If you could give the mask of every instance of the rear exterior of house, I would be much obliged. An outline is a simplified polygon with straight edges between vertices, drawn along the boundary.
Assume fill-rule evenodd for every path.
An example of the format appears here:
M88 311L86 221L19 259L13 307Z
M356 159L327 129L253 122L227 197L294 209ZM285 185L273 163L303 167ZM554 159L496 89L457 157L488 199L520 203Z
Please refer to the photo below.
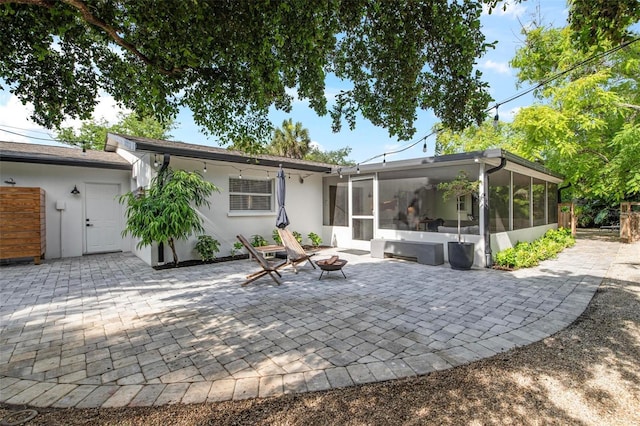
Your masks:
M461 232L463 241L475 243L475 266L491 266L492 254L514 245L519 241L531 241L541 236L549 229L557 228L558 183L562 182L562 177L535 163L530 162L502 150L497 149L475 152L382 163L333 170L333 176L323 179L323 235L329 236L334 245L369 250L371 239L404 240L443 243L446 261L446 242L457 241L458 213L461 219ZM479 195L468 196L458 204L456 199L445 200L437 184L453 180L463 170L471 180L480 180Z
M29 144L0 142L0 186L15 188L39 188L43 190L46 249L45 258L61 258L116 251L129 251L131 244L130 239L121 237L124 221L124 210L115 197L130 190L131 165L117 154L97 151L84 152L80 149ZM9 252L2 252L1 257L5 259L15 257Z
M197 171L220 189L210 197L210 206L198 209L206 232L221 243L219 256L231 255L238 233L250 238L259 235L271 242L277 213L275 173L282 167L286 176L286 207L290 222L289 229L303 235L303 244L309 244L308 233L321 235L324 244L342 248L370 250L370 240L376 238L443 243L457 239L457 216L461 214L463 239L476 244L475 267L490 266L492 254L521 241L531 241L557 225L557 190L562 178L542 167L501 150L495 150L346 167L264 155L253 156L221 148L113 134L108 134L104 152L26 144L0 142L0 181L2 185L37 187L44 189L46 210L46 258L69 257L114 251L131 251L151 266L172 261L171 249L155 245L138 248L135 240L121 235L126 223L125 208L117 199L123 194L147 188L162 167ZM436 184L454 179L461 170L481 182L480 195L468 197L458 205L455 200L444 200ZM177 241L179 260L197 259L195 234L187 241Z

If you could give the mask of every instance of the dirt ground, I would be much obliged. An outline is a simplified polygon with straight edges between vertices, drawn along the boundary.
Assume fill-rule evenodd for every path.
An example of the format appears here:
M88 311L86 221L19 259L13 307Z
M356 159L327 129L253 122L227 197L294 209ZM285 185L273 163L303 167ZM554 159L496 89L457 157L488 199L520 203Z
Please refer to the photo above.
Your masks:
M640 243L622 246L620 255L583 315L568 328L542 341L464 366L419 377L329 391L272 398L194 405L175 405L147 408L92 409L38 409L38 415L27 425L336 425L405 425L426 424L449 425L568 424L587 425L640 425ZM0 406L0 418L5 418L13 410L28 408Z

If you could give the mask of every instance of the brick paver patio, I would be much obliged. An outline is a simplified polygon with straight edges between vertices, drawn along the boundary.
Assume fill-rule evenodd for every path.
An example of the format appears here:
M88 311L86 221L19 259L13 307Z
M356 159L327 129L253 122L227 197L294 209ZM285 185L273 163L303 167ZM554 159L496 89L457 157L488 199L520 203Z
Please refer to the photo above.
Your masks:
M141 406L265 397L294 392L306 392L425 374L477 360L542 339L567 326L583 312L619 249L619 243L583 239L555 260L544 262L540 267L514 272L480 269L456 272L447 266L426 266L412 262L357 256L330 249L319 254L318 259L335 254L348 260L347 279L336 273L318 281L320 271L303 265L297 275L290 269L283 270L283 285L277 288L268 277L241 288L244 275L258 268L248 260L156 271L129 253L122 253L46 261L41 265L13 265L0 267L0 402L41 407L98 407Z

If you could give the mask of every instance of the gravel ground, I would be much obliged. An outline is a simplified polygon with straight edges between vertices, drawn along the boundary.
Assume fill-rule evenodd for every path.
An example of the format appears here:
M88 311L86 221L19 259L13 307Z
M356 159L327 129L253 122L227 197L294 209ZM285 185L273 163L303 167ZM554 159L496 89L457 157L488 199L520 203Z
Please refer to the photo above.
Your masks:
M95 409L38 409L39 413L28 425L326 425L402 425L425 424L452 425L517 424L640 425L640 242L630 245L621 245L617 259L583 315L566 329L542 341L464 366L419 377L329 391L282 397L197 405L176 405L148 408ZM5 418L11 411L27 408L0 406L0 418ZM589 237L604 238L608 236L591 233Z

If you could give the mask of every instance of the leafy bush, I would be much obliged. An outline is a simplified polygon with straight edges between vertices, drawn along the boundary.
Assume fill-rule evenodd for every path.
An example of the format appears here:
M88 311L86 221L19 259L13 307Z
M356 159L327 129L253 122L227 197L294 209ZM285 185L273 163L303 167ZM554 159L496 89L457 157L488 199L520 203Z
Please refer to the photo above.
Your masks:
M272 233L272 237L277 246L282 244L282 241L278 232L278 228L274 229Z
M215 259L216 255L219 251L219 241L208 235L200 235L196 244L195 248L198 253L203 261L210 261Z
M241 252L242 248L243 250L243 244L240 242L238 241L233 244L233 248L230 251L232 256L234 256Z
M322 241L321 237L316 234L312 232L311 231L308 235L308 239L310 240L313 247L318 247L322 242Z
M550 230L546 232L544 236L532 242L519 242L513 247L499 252L495 255L494 264L498 267L516 269L530 267L538 265L540 261L552 258L554 257L565 248L575 245L575 240L569 229L560 228L557 230Z
M292 234L298 243L301 243L303 238L301 234L300 233L296 231L292 231Z
M268 244L267 240L260 235L256 234L251 236L251 244L254 248L255 247L267 246Z

